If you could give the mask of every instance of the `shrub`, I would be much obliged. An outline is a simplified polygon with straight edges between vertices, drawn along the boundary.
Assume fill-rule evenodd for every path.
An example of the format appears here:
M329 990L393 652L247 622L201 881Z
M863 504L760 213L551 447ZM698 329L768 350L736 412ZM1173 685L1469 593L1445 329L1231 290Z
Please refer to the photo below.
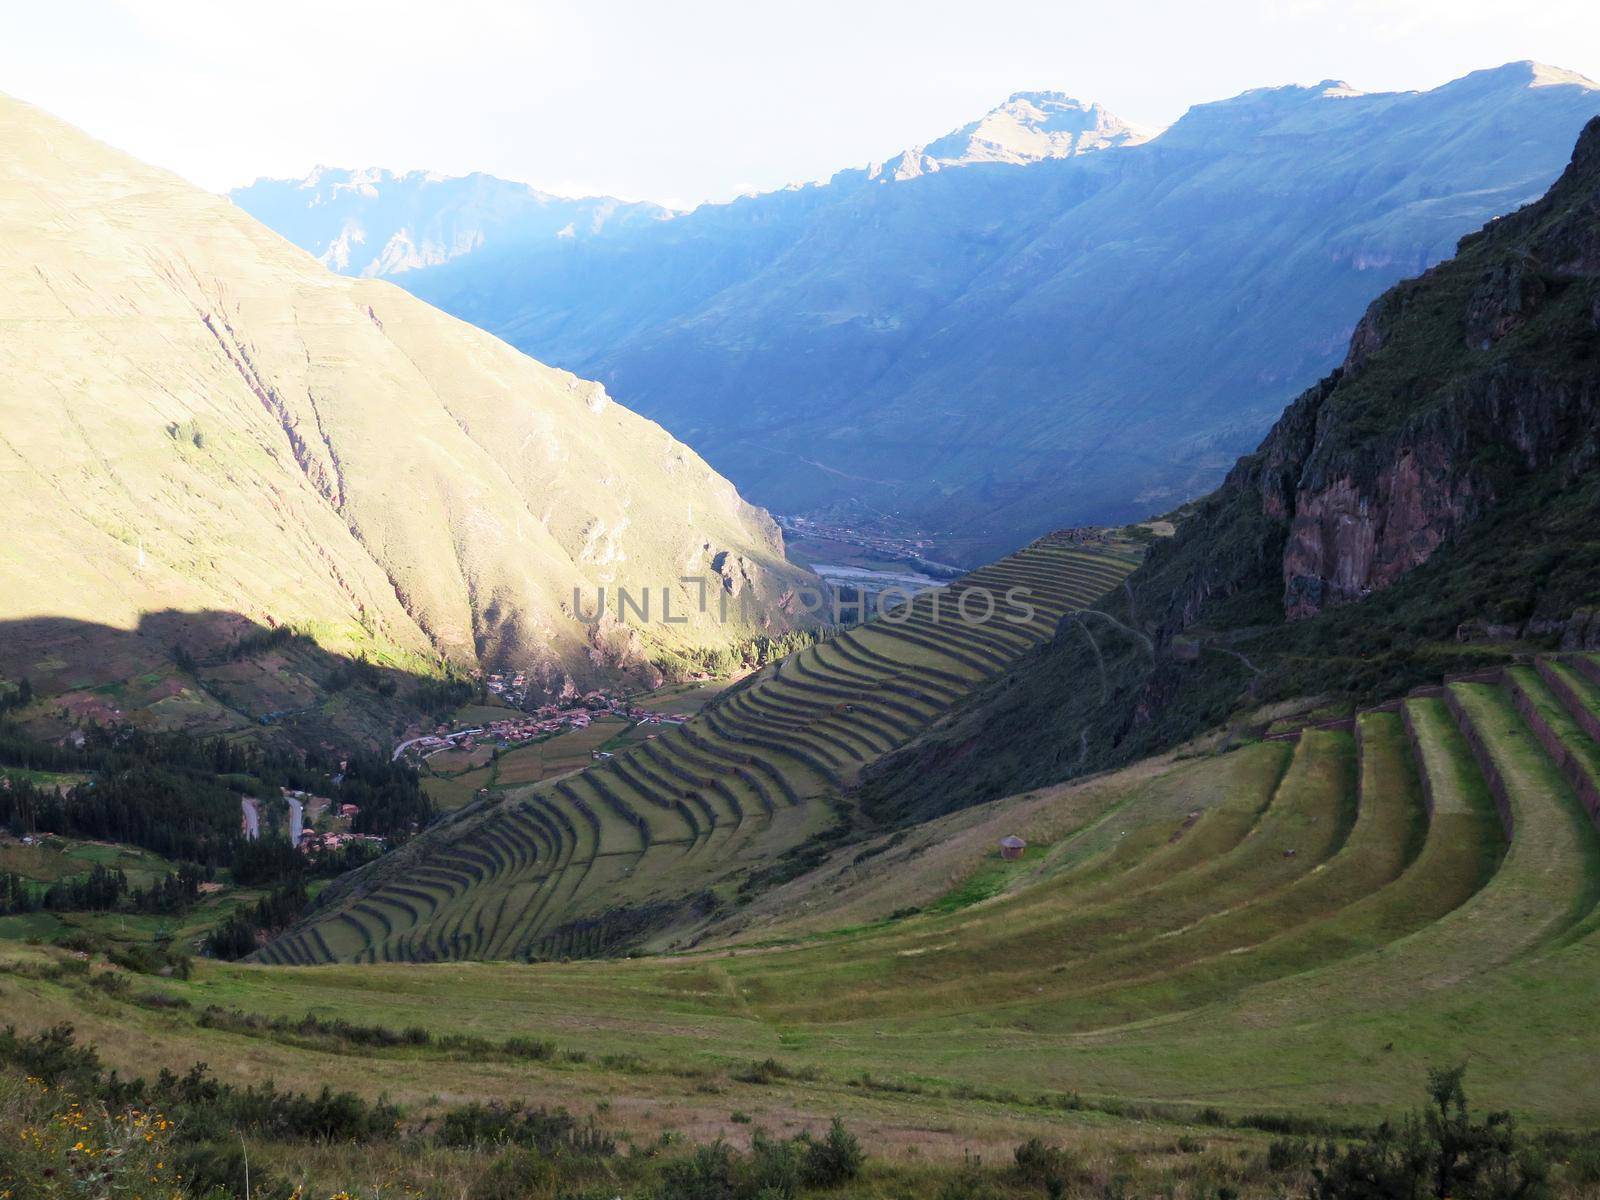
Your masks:
M535 1152L520 1148L514 1148L501 1153L474 1183L469 1193L470 1200L523 1200L529 1196L551 1194L561 1178L557 1166Z
M133 997L133 1002L143 1007L159 1009L187 1009L191 1007L191 1002L186 998L162 992L144 992Z
M1036 1136L1016 1147L1014 1157L1018 1176L1026 1182L1047 1187L1052 1185L1063 1186L1074 1166L1071 1156L1058 1145L1046 1143Z
M178 1131L162 1112L110 1108L34 1077L26 1079L0 1075L0 1122L7 1134L0 1142L0 1192L19 1196L131 1196L151 1193L155 1183L178 1195L177 1175L185 1174Z
M753 1062L745 1069L736 1072L731 1076L735 1081L761 1085L769 1085L782 1081L815 1081L818 1077L818 1072L812 1067L791 1068L770 1057L764 1060Z
M1302 1139L1276 1139L1269 1144L1266 1162L1269 1170L1275 1174L1290 1174L1309 1170L1316 1156L1316 1149L1313 1144Z
M719 1141L711 1145L699 1147L690 1157L665 1164L656 1191L656 1200L741 1200L735 1175L736 1163L734 1152L726 1144Z
M964 1154L963 1167L945 1182L937 1194L938 1200L998 1200L998 1191L982 1170L981 1158L968 1153Z
M505 1106L475 1102L447 1112L439 1135L440 1141L447 1146L468 1147L489 1144L511 1144L535 1150L547 1157L565 1156L580 1158L609 1157L615 1153L615 1142L595 1125L592 1119L582 1122L565 1110L525 1109L518 1105Z
M509 1057L540 1061L549 1061L555 1057L556 1049L554 1042L546 1040L521 1037L507 1038L502 1047L504 1051Z
M1396 1126L1386 1122L1357 1142L1342 1148L1330 1143L1322 1148L1313 1171L1315 1196L1322 1200L1417 1200L1422 1197L1462 1200L1539 1200L1548 1195L1548 1166L1543 1156L1517 1133L1511 1114L1496 1111L1481 1122L1473 1121L1462 1083L1464 1067L1429 1070L1427 1088L1430 1105Z
M771 1139L758 1130L752 1140L748 1177L744 1192L761 1200L778 1200L796 1196L806 1179L806 1164L811 1148L798 1139L785 1142Z
M1600 1132L1590 1132L1586 1134L1558 1133L1547 1134L1544 1139L1545 1147L1563 1164L1567 1181L1587 1188L1600 1183Z
M64 1023L31 1037L18 1037L14 1026L7 1026L0 1033L0 1063L13 1066L51 1085L66 1083L80 1085L98 1080L101 1069L100 1059L92 1047L81 1047L76 1044L73 1026Z
M840 1118L835 1116L826 1135L820 1140L811 1143L807 1149L803 1169L804 1182L809 1186L822 1187L834 1187L854 1179L859 1175L864 1161L864 1156L858 1139L846 1130Z

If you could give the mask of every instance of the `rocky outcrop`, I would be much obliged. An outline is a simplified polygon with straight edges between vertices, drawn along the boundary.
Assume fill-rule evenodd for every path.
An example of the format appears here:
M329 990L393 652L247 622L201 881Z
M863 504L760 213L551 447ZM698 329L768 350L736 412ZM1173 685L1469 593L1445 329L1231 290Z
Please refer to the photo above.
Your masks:
M1329 444L1342 439L1320 439L1306 461L1288 514L1289 532L1283 563L1285 613L1293 619L1313 615L1327 605L1349 603L1388 586L1427 560L1455 533L1478 517L1497 500L1496 477L1507 469L1536 472L1567 453L1577 453L1576 470L1592 459L1593 447L1572 446L1574 427L1592 423L1597 404L1594 383L1553 378L1542 372L1500 367L1451 387L1445 396L1388 435L1355 447ZM1268 495L1263 504L1276 509L1282 499Z
M1563 632L1561 644L1563 650L1573 651L1580 650L1600 650L1600 610L1580 610L1573 615Z
M1543 641L1556 640L1562 650L1571 652L1600 650L1600 611L1579 608L1570 618L1533 617L1521 622L1500 622L1484 619L1476 619L1458 624L1455 639L1461 643L1514 641L1538 639Z
M1353 335L1342 378L1302 396L1270 435L1256 457L1269 466L1258 482L1262 511L1289 524L1282 565L1285 615L1298 619L1389 587L1496 503L1506 482L1558 465L1573 479L1597 464L1596 419L1600 409L1600 372L1583 338L1594 329L1600 277L1600 127L1600 120L1587 126L1568 172L1545 199L1463 241L1462 257L1392 290L1373 304ZM1441 335L1452 324L1459 330L1462 356L1442 354ZM1534 332L1528 324L1547 310L1549 319ZM1527 327L1531 335L1523 345L1511 336ZM1291 496L1283 482L1296 476Z
M1558 495L1585 480L1600 462L1600 161L1600 123L1589 122L1566 172L1546 197L1462 240L1458 256L1392 288L1374 301L1354 330L1342 366L1294 400L1254 454L1240 459L1221 487L1183 513L1177 538L1155 549L1132 585L1141 595L1141 611L1160 615L1145 628L1164 646L1222 602L1278 584L1284 616L1301 619L1391 587L1486 515L1542 477L1544 494ZM1541 609L1502 623L1522 636L1566 636L1566 615ZM1531 619L1548 626L1535 635L1522 634ZM1587 631L1571 635L1587 646Z
M1486 271L1473 291L1465 318L1466 342L1474 348L1487 350L1514 329L1523 324L1548 294L1549 289L1537 261L1529 256L1522 256L1510 263L1498 264Z

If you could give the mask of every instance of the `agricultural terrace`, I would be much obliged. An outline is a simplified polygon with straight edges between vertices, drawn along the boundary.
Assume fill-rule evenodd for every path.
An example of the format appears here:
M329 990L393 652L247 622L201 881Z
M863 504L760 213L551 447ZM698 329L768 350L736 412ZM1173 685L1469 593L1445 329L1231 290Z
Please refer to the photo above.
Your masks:
M1052 634L1063 615L1092 605L1122 580L1139 561L1136 547L1084 531L1063 531L769 667L720 694L683 726L666 725L578 773L507 788L468 803L410 846L338 887L327 905L261 952L265 962L300 965L338 961L428 962L463 959L544 959L602 955L621 945L678 945L739 896L741 883L837 826L843 801L863 767L916 738L960 700Z

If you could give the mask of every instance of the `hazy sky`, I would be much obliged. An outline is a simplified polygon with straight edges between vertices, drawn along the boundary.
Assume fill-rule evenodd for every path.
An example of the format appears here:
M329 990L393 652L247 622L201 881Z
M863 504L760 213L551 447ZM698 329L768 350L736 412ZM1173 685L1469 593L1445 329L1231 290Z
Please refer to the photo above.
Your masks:
M1192 0L980 3L937 0L641 0L454 0L450 4L403 0L3 0L0 90L41 105L111 143L219 191L262 175L302 175L314 164L489 172L566 193L608 193L681 205L828 175L840 167L882 158L972 119L1016 90L1049 88L1100 101L1126 119L1164 126L1190 105L1258 86L1339 78L1366 90L1428 88L1476 68L1532 57L1600 78L1600 4L1592 0Z

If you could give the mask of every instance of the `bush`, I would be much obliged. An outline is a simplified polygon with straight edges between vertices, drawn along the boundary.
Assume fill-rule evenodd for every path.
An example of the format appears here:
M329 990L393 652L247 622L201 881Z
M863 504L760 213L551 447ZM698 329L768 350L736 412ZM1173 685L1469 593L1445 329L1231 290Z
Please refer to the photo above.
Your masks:
M746 1068L736 1072L731 1076L735 1081L760 1085L769 1085L782 1081L815 1081L818 1077L818 1073L813 1067L791 1068L770 1057L764 1060L753 1062Z
M656 1192L657 1200L742 1200L735 1175L736 1162L733 1150L720 1141L711 1145L699 1147L692 1156L666 1164L663 1168Z
M1590 1132L1586 1134L1558 1133L1547 1134L1544 1140L1549 1152L1562 1162L1568 1182L1589 1188L1600 1183L1600 1132Z
M0 1193L19 1196L132 1196L154 1192L153 1184L163 1185L163 1194L178 1194L183 1148L177 1129L161 1111L139 1111L108 1107L36 1077L25 1079L0 1074L0 1123L7 1135L0 1139Z
M1033 1137L1015 1148L1014 1157L1017 1174L1023 1181L1050 1189L1063 1188L1074 1166L1071 1156L1058 1145L1046 1143L1037 1137Z
M98 1079L101 1068L100 1060L92 1047L81 1047L76 1044L74 1027L64 1023L31 1037L19 1037L14 1026L7 1026L0 1033L0 1063L16 1067L50 1085L69 1083L77 1085Z
M474 1102L447 1113L438 1137L445 1146L470 1147L491 1144L511 1144L535 1150L547 1157L601 1158L615 1154L615 1142L590 1120L582 1122L565 1110L525 1109L518 1105L483 1104Z
M1330 1143L1322 1148L1312 1170L1317 1200L1446 1200L1541 1200L1549 1194L1547 1162L1518 1132L1510 1113L1492 1112L1482 1123L1473 1121L1462 1083L1464 1067L1429 1070L1427 1091L1431 1103L1396 1126L1386 1122L1362 1139L1344 1148Z
M834 1187L854 1179L859 1175L864 1161L864 1156L858 1139L846 1130L840 1118L835 1115L825 1138L810 1144L806 1152L803 1168L804 1183L814 1187Z
M519 1037L513 1037L505 1040L502 1044L503 1053L511 1057L539 1061L548 1061L554 1059L556 1052L555 1044L548 1040Z
M749 1175L746 1192L763 1200L775 1200L796 1196L805 1180L805 1161L811 1148L798 1139L785 1142L771 1139L758 1130L752 1138Z
M1305 1172L1310 1169L1316 1157L1316 1147L1311 1143L1301 1139L1276 1139L1269 1144L1266 1163L1270 1172L1281 1175Z
M524 1200L528 1196L553 1194L561 1179L560 1171L555 1164L535 1152L516 1147L501 1153L474 1183L469 1193L470 1200Z

